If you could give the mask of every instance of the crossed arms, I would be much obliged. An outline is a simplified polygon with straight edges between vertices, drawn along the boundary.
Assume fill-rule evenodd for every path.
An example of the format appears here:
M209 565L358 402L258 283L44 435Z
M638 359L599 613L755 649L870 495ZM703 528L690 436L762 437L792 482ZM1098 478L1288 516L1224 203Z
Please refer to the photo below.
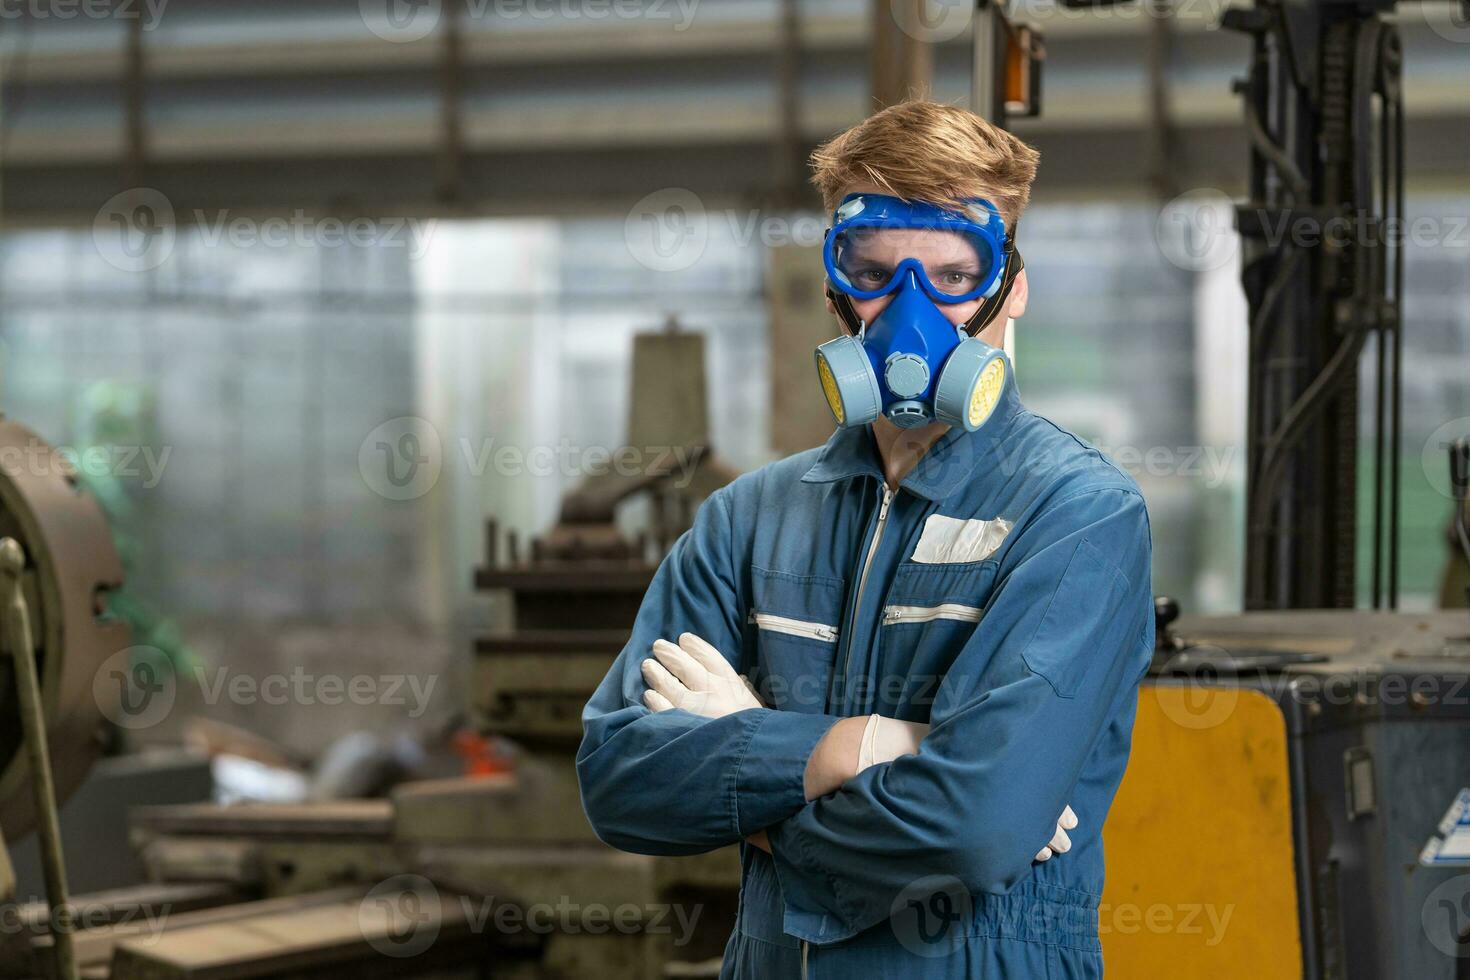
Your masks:
M655 575L625 649L584 710L584 737L577 761L585 809L599 838L626 851L670 855L699 853L765 833L782 881L787 933L814 942L838 942L884 919L894 897L918 875L953 874L974 892L1004 892L1027 875L1040 849L1050 841L1092 746L1146 662L1151 611L1147 514L1138 493L1117 487L1083 491L1056 502L1022 530L986 608L983 623L951 666L931 708L931 727L917 751L853 772L852 732L867 721L749 706L710 718L679 707L645 679L643 664L656 641L679 627L702 638L716 651L740 651L742 628L729 488L711 496ZM670 702L656 711L645 698L651 690Z

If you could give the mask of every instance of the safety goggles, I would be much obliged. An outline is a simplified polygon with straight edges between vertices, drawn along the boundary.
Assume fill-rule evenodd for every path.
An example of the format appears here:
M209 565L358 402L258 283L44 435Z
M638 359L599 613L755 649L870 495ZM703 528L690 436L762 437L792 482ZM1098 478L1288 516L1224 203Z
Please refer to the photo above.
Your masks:
M891 294L910 276L935 303L955 304L992 296L1000 287L1005 265L1006 237L1003 220L994 205L982 199L971 200L971 215L884 195L848 194L837 208L824 242L824 263L831 286L852 298L866 300Z

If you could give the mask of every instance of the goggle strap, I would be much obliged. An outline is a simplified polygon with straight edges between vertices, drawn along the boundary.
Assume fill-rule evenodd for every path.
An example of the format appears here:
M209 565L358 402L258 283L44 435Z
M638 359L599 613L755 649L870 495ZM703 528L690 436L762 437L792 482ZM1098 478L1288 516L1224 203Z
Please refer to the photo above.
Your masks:
M827 297L832 301L840 317L854 336L860 336L863 329L862 319L857 315L849 296L837 290L828 282L825 287Z
M964 329L968 335L975 336L985 327L1008 298L1016 278L1024 268L1024 262L1018 249L1008 243L1006 263L1000 288L980 306L974 315L965 322Z

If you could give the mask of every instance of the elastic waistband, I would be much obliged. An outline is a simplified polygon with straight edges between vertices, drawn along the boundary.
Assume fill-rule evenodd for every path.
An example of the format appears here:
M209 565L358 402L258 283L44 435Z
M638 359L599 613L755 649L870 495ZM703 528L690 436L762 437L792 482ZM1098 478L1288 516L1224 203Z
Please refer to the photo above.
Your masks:
M972 893L968 897L968 909L962 897L958 909L952 900L941 907L945 916L962 915L964 920L948 926L966 938L999 938L1065 946L1089 952L1100 952L1098 894L1061 886L1032 881L1019 884L1007 894ZM782 931L782 910L778 899L771 902L771 893L755 888L767 901L754 901L750 889L742 898L738 929L747 936L781 945L797 945L796 941ZM873 946L906 943L895 931L895 920L887 919L836 946ZM929 896L914 896L919 903L930 901ZM908 926L897 925L902 932Z

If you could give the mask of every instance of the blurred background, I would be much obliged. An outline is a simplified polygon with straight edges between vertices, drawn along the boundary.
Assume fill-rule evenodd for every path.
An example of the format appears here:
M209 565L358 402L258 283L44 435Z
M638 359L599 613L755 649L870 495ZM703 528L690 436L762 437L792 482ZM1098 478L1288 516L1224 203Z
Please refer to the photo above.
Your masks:
M107 708L106 761L130 772L63 811L73 889L87 892L167 876L127 838L124 805L372 796L401 774L503 773L540 743L514 724L488 725L484 639L533 625L523 591L485 574L523 556L578 557L554 537L572 497L623 447L647 454L629 430L690 397L689 438L728 476L822 442L832 428L809 368L810 349L838 329L821 307L821 202L806 183L808 152L885 103L881 86L916 81L936 100L969 106L976 69L972 5L825 0L141 1L26 0L0 8L0 411L65 456L103 512L123 576L109 609L132 629L122 672L168 685L170 706L139 723ZM1220 27L1223 2L1178 0L1077 9L1035 0L1006 8L1045 35L1044 108L1006 124L1042 152L1039 176L1019 230L1032 300L1017 328L1017 378L1027 406L1092 441L1132 473L1150 503L1155 589L1196 616L1244 609L1248 312L1233 204L1248 195L1249 142L1234 81L1248 72L1252 37ZM1401 36L1406 155L1404 264L1400 476L1398 609L1415 613L1459 604L1444 444L1470 429L1470 26L1456 6L1410 3L1384 14ZM620 556L656 561L668 500L623 488L603 510L627 542ZM272 697L265 679L399 677L399 697ZM635 337L691 336L703 345L670 353L635 384ZM1371 606L1372 508L1358 507L1356 604ZM20 897L45 896L33 834L15 848ZM897 70L883 59L918 36L926 63ZM143 749L167 755L162 776L132 772ZM1378 478L1364 452L1357 472L1364 501ZM1372 440L1375 405L1359 404L1363 445ZM1361 361L1365 391L1374 384L1372 345Z

